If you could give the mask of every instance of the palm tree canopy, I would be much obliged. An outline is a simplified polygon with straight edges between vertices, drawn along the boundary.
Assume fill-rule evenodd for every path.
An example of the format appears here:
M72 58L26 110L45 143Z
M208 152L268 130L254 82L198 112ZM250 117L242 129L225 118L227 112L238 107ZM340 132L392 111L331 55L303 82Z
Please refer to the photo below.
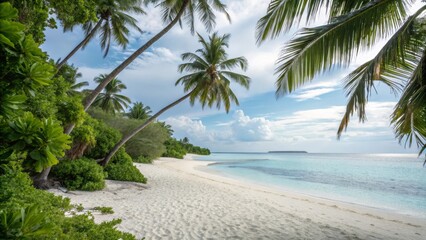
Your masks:
M137 20L129 14L145 14L145 11L141 7L143 0L96 0L96 7L97 17L102 21L102 25L97 31L100 35L101 47L104 51L104 57L108 54L112 39L119 45L125 48L129 42L129 36L130 32L129 28L133 28L142 34L142 30L137 25ZM91 21L83 25L86 35L90 33L96 23ZM87 45L87 41L85 45Z
M130 118L137 119L146 119L150 117L150 115L152 112L149 106L144 106L144 104L140 102L135 102L133 106L130 110L126 115Z
M94 105L100 107L105 111L109 113L115 114L117 112L122 112L126 108L127 108L131 101L128 97L119 94L122 90L126 88L125 84L122 83L121 80L114 78L105 88L103 92L99 94L94 103ZM95 82L100 83L105 80L106 75L102 74L94 79Z
M356 113L361 122L366 119L365 106L371 93L375 88L375 83L382 82L388 86L397 93L401 92L402 96L396 106L392 117L397 137L401 140L405 138L410 145L414 138L423 152L426 141L425 121L418 120L424 115L426 107L426 91L423 78L423 62L425 58L425 43L426 33L421 26L421 14L426 10L426 6L422 6L413 12L412 7L416 0L383 0L379 1L353 0L272 0L268 7L266 15L258 21L257 30L257 42L261 43L268 38L275 38L288 30L302 21L307 22L314 20L319 13L326 8L329 15L328 23L315 27L308 27L300 29L292 39L283 47L276 66L277 82L277 97L291 92L336 65L344 67L349 65L357 56L361 52L370 49L382 40L386 40L385 44L373 58L357 68L344 79L345 87L349 100L338 131L338 137L347 128L351 116Z
M174 130L173 130L171 125L167 124L164 122L157 122L164 128L165 128L169 136L172 136L174 132Z
M87 81L77 82L79 80L77 79L82 77L82 73L78 72L78 68L76 67L72 64L71 65L65 64L63 67L58 70L57 74L58 76L62 76L64 80L70 84L70 88L67 92L68 95L75 95L79 93L79 89L86 86L90 85Z
M182 20L189 26L192 34L196 33L195 32L195 16L197 15L205 27L208 32L212 31L214 29L216 22L216 16L214 12L215 11L221 12L225 15L229 22L231 22L231 18L227 11L227 6L219 0L177 0L173 1L157 0L145 0L144 3L152 3L161 8L162 10L162 16L163 20L166 24L173 21L182 7L186 4L186 8L182 18L184 19L178 21L182 28Z
M214 103L218 109L223 105L228 113L232 102L239 104L238 99L230 87L232 81L248 89L250 82L250 78L244 75L230 71L234 68L237 67L245 71L248 65L247 61L244 57L240 57L228 59L225 47L228 47L228 42L230 37L229 33L219 37L218 33L212 33L207 42L202 36L198 34L199 42L202 44L203 48L196 50L196 53L189 52L182 54L182 61L189 61L178 66L178 71L183 72L190 72L190 74L183 76L176 81L176 85L181 83L184 87L185 92L191 92L190 101L192 106L197 98L203 108L206 106L212 107Z

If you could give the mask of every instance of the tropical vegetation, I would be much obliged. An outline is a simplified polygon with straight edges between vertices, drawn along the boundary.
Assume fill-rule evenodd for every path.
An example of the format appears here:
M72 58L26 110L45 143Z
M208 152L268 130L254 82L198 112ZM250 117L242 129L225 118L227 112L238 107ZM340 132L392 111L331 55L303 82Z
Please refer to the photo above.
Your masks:
M386 0L380 1L350 0L272 0L265 15L257 23L257 40L259 44L270 38L275 38L284 33L307 18L307 22L314 21L325 8L329 16L326 23L315 27L307 27L300 29L290 41L285 44L278 60L276 69L277 79L277 96L288 94L334 66L349 66L360 53L377 45L382 40L386 41L374 57L359 66L344 79L346 94L348 98L346 109L337 132L338 138L347 128L351 117L356 113L360 122L364 122L366 118L365 108L371 94L375 91L377 83L382 83L386 85L393 91L401 95L390 118L395 130L396 137L401 141L405 140L408 145L416 143L422 153L426 148L426 96L424 66L426 62L426 49L424 44L426 37L423 14L426 10L426 5L417 9L413 9L414 0Z
M0 194L0 236L5 239L135 239L131 234L121 232L115 229L120 220L95 224L91 215L87 214L65 217L66 212L80 211L81 206L74 206L69 203L69 199L56 196L51 193L34 188L33 185L41 188L50 187L50 183L59 184L71 190L75 189L89 191L102 189L105 185L105 179L146 183L147 179L132 162L143 158L149 162L163 154L166 150L165 142L172 138L170 126L160 122L154 122L125 146L128 152L122 147L106 167L97 164L130 128L140 124L150 116L149 107L139 103L135 104L129 113L124 113L131 100L119 92L126 87L120 80L114 78L107 85L105 91L97 97L95 105L86 113L83 104L83 98L90 94L90 90L81 91L81 87L88 87L88 83L78 79L82 77L77 68L64 62L57 65L46 53L41 51L40 44L44 42L44 29L57 27L57 20L67 30L77 25L86 25L91 33L87 32L86 39L90 34L101 33L101 46L107 54L112 38L126 46L129 31L124 25L137 28L135 19L126 12L141 13L139 1L94 0L90 1L37 1L15 0L0 2L0 96L0 186L2 190ZM103 22L101 30L88 26L95 21ZM56 182L46 181L51 168L51 178ZM105 77L101 75L96 80L101 83ZM55 18L51 18L49 14L54 14ZM105 4L111 9L104 8Z
M0 0L0 118L0 226L0 237L8 239L136 239L133 235L116 230L118 219L96 225L90 213L66 217L66 213L81 210L81 206L70 205L69 200L39 189L60 185L70 190L96 191L104 188L106 179L144 183L149 180L139 171L144 167L133 162L149 163L161 156L181 158L187 153L210 154L210 149L191 145L188 138L174 139L172 126L158 120L159 115L187 99L192 106L197 102L203 107L230 110L232 104L239 104L237 97L230 87L233 83L249 89L250 78L233 70L246 71L248 63L244 57L228 58L227 51L230 35L213 32L216 22L216 12L223 14L230 21L226 5L219 0L90 0L84 1L62 0ZM359 66L344 79L348 98L346 110L338 130L339 137L348 126L350 118L356 113L360 121L366 120L365 107L377 83L383 83L401 95L391 117L397 138L410 145L416 143L423 153L426 148L426 84L423 71L426 60L424 13L426 5L413 10L414 0L351 1L339 0L271 0L266 15L258 21L257 38L259 44L288 31L308 16L308 22L314 20L325 8L328 13L327 23L319 26L302 28L284 47L277 64L277 97L289 93L336 65L349 66L360 51L370 49L382 40L386 42L372 59ZM206 39L197 33L201 49L181 55L183 63L178 66L178 71L183 74L175 83L182 86L186 94L153 114L151 108L140 101L132 104L131 99L121 93L127 86L116 77L144 52L160 39L178 23L187 24L194 35L197 16L210 36ZM76 66L66 64L70 58L98 35L105 58L113 42L124 48L130 44L130 28L143 35L136 16L146 14L142 8L151 5L160 9L165 27L146 41L108 74L102 74L93 80L99 85L94 89L80 89L89 86L88 82L79 80L82 76ZM39 48L45 40L45 29L59 27L69 32L79 25L85 31L82 41L61 61L55 61ZM109 212L109 208L98 208Z

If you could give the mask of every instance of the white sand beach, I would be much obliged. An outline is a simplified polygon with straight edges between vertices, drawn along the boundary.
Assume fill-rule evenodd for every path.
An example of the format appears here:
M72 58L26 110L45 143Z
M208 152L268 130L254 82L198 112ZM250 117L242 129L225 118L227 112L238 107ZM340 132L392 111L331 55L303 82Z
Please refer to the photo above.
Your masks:
M65 193L53 189L55 194L69 197L73 203L80 203L87 209L99 206L113 207L114 214L108 215L94 214L96 222L118 218L123 220L118 229L136 234L137 238L156 239L405 239L426 239L426 218L417 218L356 205L312 197L294 193L281 191L242 182L213 174L202 170L209 163L191 160L189 155L184 161L171 158L162 158L151 165L145 164L135 164L148 179L148 184L143 184L113 181L107 181L107 186L103 191L91 192L74 191Z

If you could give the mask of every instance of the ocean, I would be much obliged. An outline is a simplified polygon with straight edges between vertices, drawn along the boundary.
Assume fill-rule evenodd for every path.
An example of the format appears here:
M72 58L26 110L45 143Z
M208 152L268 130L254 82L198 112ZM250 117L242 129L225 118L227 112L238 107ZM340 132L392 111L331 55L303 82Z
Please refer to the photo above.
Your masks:
M419 217L426 218L426 167L423 167L423 159L419 158L414 154L349 154L297 153L214 153L208 156L197 156L195 160L206 161L215 161L208 168L224 176L244 181L323 198L358 204L370 207L384 209L395 212Z

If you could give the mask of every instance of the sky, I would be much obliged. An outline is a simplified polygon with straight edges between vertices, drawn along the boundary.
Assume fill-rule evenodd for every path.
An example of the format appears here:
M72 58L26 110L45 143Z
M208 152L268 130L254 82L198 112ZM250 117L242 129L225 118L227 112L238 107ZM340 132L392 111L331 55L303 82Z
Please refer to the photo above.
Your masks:
M344 69L336 67L330 71L321 75L291 94L277 99L275 95L275 63L282 47L294 35L297 27L273 40L267 40L259 46L256 42L255 35L256 23L266 12L269 0L237 0L225 2L232 20L231 25L222 14L217 13L217 24L215 30L220 34L231 34L228 51L229 58L244 56L248 59L249 66L247 72L240 72L252 78L249 91L236 85L230 85L240 101L240 106L232 105L228 114L224 109L208 108L202 109L198 103L192 106L186 101L165 113L158 119L172 126L176 138L188 137L191 143L208 148L215 152L262 152L278 150L304 150L310 152L331 153L416 153L419 149L406 147L396 141L389 117L398 98L385 86L377 86L377 94L373 93L367 106L367 121L361 124L354 115L347 130L338 141L336 133L347 102L342 80L351 70L373 56L378 47L361 54L349 67ZM184 95L183 87L175 85L175 81L181 76L176 67L182 63L180 55L185 52L193 52L201 47L196 36L191 35L189 28L184 25L182 29L177 25L142 55L117 77L128 87L122 93L135 102L139 101L151 107L153 113ZM125 50L113 44L108 56L104 59L98 39L93 39L85 49L76 53L68 62L76 66L83 75L80 81L89 81L91 90L96 86L92 79L102 73L107 74L138 48L164 27L159 10L153 7L146 8L148 15L136 16L144 33L142 34L132 31L130 43ZM62 58L83 39L83 32L78 28L66 33L60 28L46 30L46 41L41 47L54 59ZM205 37L209 35L197 20L195 30ZM318 25L326 20L319 17L313 24Z

